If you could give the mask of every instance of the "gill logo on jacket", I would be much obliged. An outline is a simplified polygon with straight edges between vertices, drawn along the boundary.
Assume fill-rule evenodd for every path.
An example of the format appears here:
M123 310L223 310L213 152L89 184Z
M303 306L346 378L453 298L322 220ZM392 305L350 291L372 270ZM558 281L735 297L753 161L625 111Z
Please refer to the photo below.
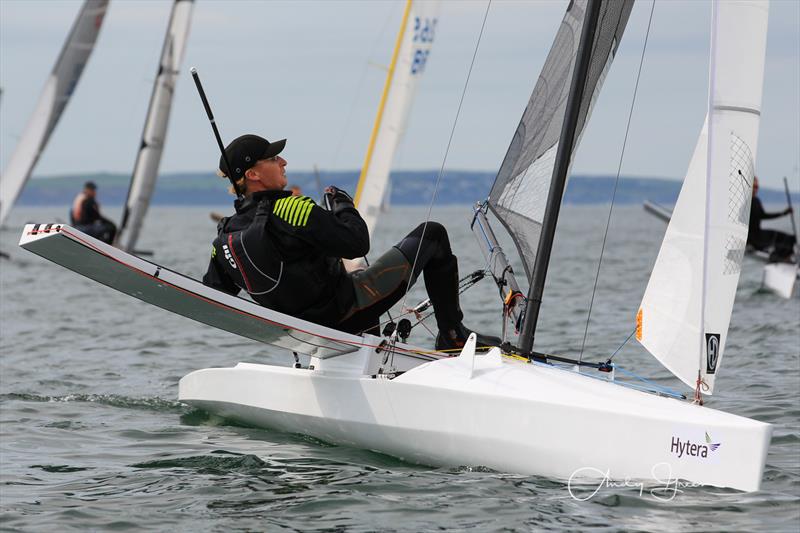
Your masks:
M222 246L225 258L228 262L232 268L237 269L237 267L234 259L227 244L223 244L223 246Z
M291 196L282 198L275 202L273 209L273 213L281 219L293 226L301 227L306 225L312 209L315 204L310 198L302 196Z

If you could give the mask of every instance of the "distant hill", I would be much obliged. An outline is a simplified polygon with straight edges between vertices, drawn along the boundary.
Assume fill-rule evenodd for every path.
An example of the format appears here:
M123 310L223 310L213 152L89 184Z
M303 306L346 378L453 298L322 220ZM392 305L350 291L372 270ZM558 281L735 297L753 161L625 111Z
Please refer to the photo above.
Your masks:
M121 205L125 202L130 176L122 174L98 173L89 175L69 175L50 177L38 177L30 180L18 201L18 205L69 205L86 180L93 180L98 184L100 201L104 205ZM221 205L233 198L227 193L227 182L210 172L164 173L157 183L153 200L154 205ZM447 171L441 178L436 204L469 204L487 197L495 175L489 172ZM675 203L681 186L679 181L667 179L624 177L620 179L615 201L619 204L641 204L645 199L670 206ZM392 173L391 203L397 205L423 205L429 202L434 190L437 171L401 171ZM615 180L614 176L574 176L569 181L565 195L565 203L574 204L610 203ZM358 171L323 172L319 180L324 184L334 184L353 193L359 175ZM316 198L320 196L313 172L291 172L290 183L299 185L306 195ZM781 190L762 189L759 194L763 202L769 204L785 204L785 193ZM800 195L793 194L793 200L799 204Z

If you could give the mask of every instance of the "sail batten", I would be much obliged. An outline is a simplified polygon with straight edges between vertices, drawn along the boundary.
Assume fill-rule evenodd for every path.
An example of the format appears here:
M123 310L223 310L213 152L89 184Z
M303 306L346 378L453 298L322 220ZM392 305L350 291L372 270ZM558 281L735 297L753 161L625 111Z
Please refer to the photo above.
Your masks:
M132 251L136 245L155 187L159 167L165 143L173 95L189 34L193 0L175 0L172 9L160 58L158 72L154 85L136 160L117 238L118 245L125 251Z
M708 394L713 394L715 380L724 352L733 304L746 243L756 156L766 41L768 2L750 1L713 3L708 113L637 316L637 339L668 369L686 384Z

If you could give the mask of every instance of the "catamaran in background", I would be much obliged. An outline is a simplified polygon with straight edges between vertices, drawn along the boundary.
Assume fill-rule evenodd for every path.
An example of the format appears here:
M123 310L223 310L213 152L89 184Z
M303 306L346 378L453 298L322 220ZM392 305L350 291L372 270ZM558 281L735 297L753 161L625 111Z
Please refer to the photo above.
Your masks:
M31 174L75 88L92 51L108 7L108 0L86 0L66 41L59 58L46 84L44 92L0 182L0 225L4 221ZM152 197L165 140L174 89L188 37L194 0L174 0L143 132L115 244L128 252L134 249Z
M770 262L770 250L760 250L748 245L746 249L746 255L764 263L762 278L762 287L784 298L790 298L796 294L797 279L800 278L800 248L797 243L797 233L793 213L791 221L795 243L794 262ZM644 201L643 206L645 211L669 224L673 211L666 207L650 201ZM787 179L783 179L788 207L792 205Z
M179 381L179 400L231 419L311 435L327 441L381 451L414 462L436 465L484 465L498 470L566 479L572 476L652 480L683 479L698 483L750 491L759 489L772 431L771 425L702 406L702 396L712 394L725 349L729 321L744 248L759 121L768 10L766 2L713 2L710 81L707 119L637 317L636 337L656 358L695 391L695 403L656 385L617 381L612 361L593 363L534 352L533 341L552 242L570 162L627 23L632 1L575 0L570 4L485 206L477 208L473 225L493 265L503 265L504 253L495 243L487 217L489 209L510 232L521 254L530 286L527 298L520 293L508 267L490 271L521 328L519 338L509 334L503 347L478 356L473 336L459 356L451 358L398 341L396 336L351 335L266 309L248 300L215 291L190 278L107 245L61 224L26 225L20 246L90 278L152 304L212 326L295 353L295 367L242 363L232 368L210 368L191 373ZM309 366L302 367L297 354L310 356Z
M103 23L109 0L86 0L80 10L52 71L46 82L38 103L6 168L0 179L0 226L2 226L30 176L78 83L91 54Z

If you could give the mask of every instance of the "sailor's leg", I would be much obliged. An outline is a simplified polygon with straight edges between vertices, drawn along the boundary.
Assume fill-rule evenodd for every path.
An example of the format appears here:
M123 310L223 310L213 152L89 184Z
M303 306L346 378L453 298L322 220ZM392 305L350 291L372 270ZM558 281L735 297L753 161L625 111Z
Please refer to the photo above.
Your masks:
M109 244L113 243L115 239L117 231L117 227L111 220L103 218L102 221L104 225L104 236L103 241Z
M463 313L460 307L458 262L456 257L452 252L448 234L444 226L435 222L428 222L423 231L423 224L411 232L397 247L412 261L411 253L419 250L414 270L416 276L422 271L427 292L433 306L439 332L436 341L436 350L456 350L462 347L472 331L462 324ZM500 344L500 338L478 334L478 346L495 346Z
M463 317L459 304L458 285L458 267L457 258L453 255L446 229L438 222L429 222L419 226L396 246L412 264L416 258L412 283L422 271L424 277L426 290L433 306L439 330L451 329L460 324Z
M792 253L793 242L788 241L793 241L792 237L775 230L761 230L761 238L765 244L767 242L766 250L770 253L768 261L771 262L778 262L783 260Z
M417 227L396 245L375 261L367 269L350 274L355 288L355 306L339 326L344 331L357 332L364 331L377 324L379 317L402 299L408 288L414 284L420 273L424 272L426 288L433 304L438 324L440 317L446 315L448 324L459 324L462 316L458 304L458 284L457 261L451 250L446 230L442 225L435 222L428 222Z
M775 235L774 239L775 245L774 250L774 254L778 260L787 260L794 253L795 241L795 237L792 235L778 231L774 231Z
M338 327L344 331L358 333L365 331L375 334L378 333L370 330L378 325L380 316L385 313L402 298L406 291L410 277L411 265L406 258L398 249L393 247L376 260L367 269L357 271L351 274L355 292L355 303L347 317Z

